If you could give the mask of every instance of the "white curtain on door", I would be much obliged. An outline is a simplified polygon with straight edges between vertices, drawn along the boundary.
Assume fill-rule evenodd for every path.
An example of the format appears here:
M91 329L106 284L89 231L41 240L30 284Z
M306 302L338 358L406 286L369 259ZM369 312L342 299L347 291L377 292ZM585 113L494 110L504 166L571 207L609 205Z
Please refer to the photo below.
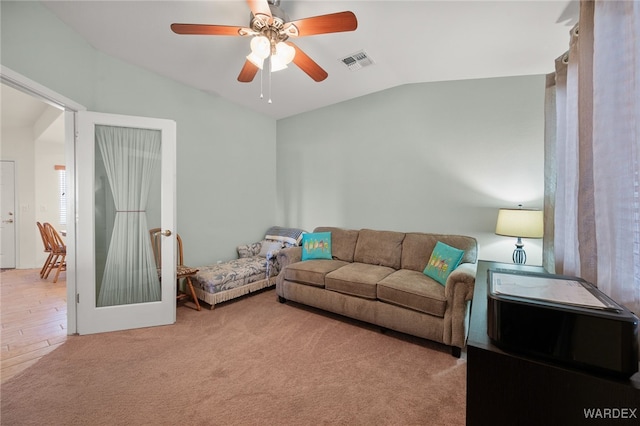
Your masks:
M633 312L640 313L640 1L588 1L582 0L579 27L573 32L568 54L557 62L555 77L555 132L549 132L546 148L556 155L551 159L553 171L546 179L556 179L556 185L548 185L548 191L556 191L544 199L554 199L545 206L545 211L554 215L554 226L545 229L545 238L553 238L554 260L555 272L581 276ZM546 210L551 206L555 212Z
M96 142L101 152L116 208L115 220L97 303L98 307L157 301L161 300L161 289L148 232L146 209L153 171L159 162L161 149L161 131L153 130L105 126L96 126Z

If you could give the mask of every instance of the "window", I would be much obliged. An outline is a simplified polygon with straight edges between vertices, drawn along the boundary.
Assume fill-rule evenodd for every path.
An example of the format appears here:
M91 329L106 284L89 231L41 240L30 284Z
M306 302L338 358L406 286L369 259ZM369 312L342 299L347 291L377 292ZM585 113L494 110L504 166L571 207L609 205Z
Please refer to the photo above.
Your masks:
M59 221L60 225L67 225L67 213L66 180L66 171L65 166L61 165L53 166L58 173L58 190L59 198L58 196L59 204Z

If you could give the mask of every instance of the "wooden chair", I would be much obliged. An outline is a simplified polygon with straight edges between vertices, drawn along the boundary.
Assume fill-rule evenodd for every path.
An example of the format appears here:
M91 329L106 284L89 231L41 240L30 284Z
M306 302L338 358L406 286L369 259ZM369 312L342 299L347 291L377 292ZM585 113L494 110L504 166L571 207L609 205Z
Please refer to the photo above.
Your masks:
M42 278L47 279L50 273L55 267L56 273L52 282L57 282L60 272L66 271L66 245L59 234L52 225L47 222L43 224L45 238L47 238L51 249L51 258Z
M40 277L44 279L44 275L48 268L50 262L53 256L52 249L46 234L44 227L40 222L36 222L38 228L40 233L44 248L44 252L49 254L45 262L44 262L40 271Z
M198 271L198 269L190 267L184 265L183 254L183 245L181 237L177 234L176 235L178 249L176 270L177 280L177 299L178 301L191 296L199 312L201 309L200 304L195 292L191 279ZM154 228L149 230L155 260L158 268L159 278L161 275L161 271L160 267L161 263L161 240L163 236L160 228ZM180 291L180 281L184 279L185 281L185 292Z

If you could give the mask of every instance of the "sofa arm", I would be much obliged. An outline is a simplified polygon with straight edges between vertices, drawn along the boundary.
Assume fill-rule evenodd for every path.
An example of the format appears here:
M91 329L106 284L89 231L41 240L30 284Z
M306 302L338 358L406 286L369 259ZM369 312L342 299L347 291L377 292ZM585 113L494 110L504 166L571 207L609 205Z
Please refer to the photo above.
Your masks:
M462 263L450 273L447 279L445 289L445 295L448 301L453 301L454 297L454 294L459 293L463 296L463 300L466 301L473 299L473 294L477 269L477 263Z
M276 292L279 296L283 296L282 291L282 284L284 280L284 271L285 267L291 264L301 261L302 253L302 247L298 246L286 248L280 250L277 254L277 261L279 265L280 269L279 273L276 279Z
M444 343L460 348L464 347L466 342L467 328L470 301L472 300L474 291L477 263L463 263L453 270L447 279L445 289L445 294L447 301L447 305L445 313L444 336Z
M283 270L287 265L301 261L302 253L302 247L298 246L294 246L296 247L292 247L281 249L277 254L277 258L280 265L280 269Z

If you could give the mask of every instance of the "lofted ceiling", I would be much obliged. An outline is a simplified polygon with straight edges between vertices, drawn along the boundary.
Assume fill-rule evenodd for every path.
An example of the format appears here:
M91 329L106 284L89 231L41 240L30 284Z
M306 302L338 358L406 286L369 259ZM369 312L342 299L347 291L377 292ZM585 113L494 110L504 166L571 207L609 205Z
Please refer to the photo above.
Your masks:
M288 69L269 75L258 73L252 83L240 83L236 79L249 51L249 37L178 35L169 30L172 23L190 23L249 26L250 12L246 0L210 1L45 1L41 2L99 51L206 92L219 96L263 114L278 119L404 84L550 73L555 59L568 49L569 30L577 21L579 10L578 0L427 1L423 0L351 1L282 0L280 6L292 20L348 10L353 11L358 19L357 31L302 37L292 40L329 73L328 79L316 83L292 63ZM346 67L339 59L362 50L372 59L373 65L354 71ZM272 104L267 103L270 93Z

